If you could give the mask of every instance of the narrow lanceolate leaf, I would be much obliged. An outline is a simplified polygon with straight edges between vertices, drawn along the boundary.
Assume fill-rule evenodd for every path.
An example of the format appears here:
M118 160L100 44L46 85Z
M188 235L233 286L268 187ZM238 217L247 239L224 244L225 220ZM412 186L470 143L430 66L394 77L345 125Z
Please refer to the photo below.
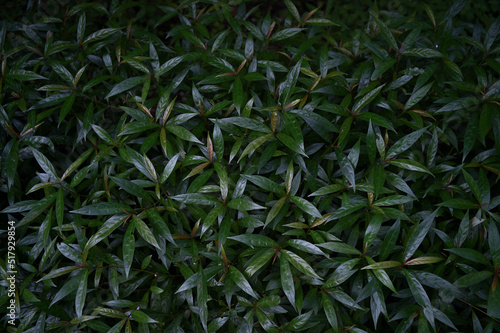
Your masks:
M248 281L244 276L238 269L233 266L229 266L229 276L236 285L246 293L252 297L258 299L259 297L255 292Z
M395 142L387 152L386 155L386 159L389 159L394 157L400 154L408 149L419 139L421 135L425 132L426 128L424 128L417 131L411 133L407 135Z
M432 88L433 82L430 83L420 88L416 91L412 93L412 94L404 106L404 109L407 110L411 109L412 107L425 97L431 88Z
M410 197L401 195L393 195L381 199L374 202L373 205L378 206L389 206L402 204L413 201L414 199Z
M374 99L377 95L383 88L386 85L384 84L374 89L363 96L358 100L357 100L352 109L352 113L354 114L358 113Z
M347 158L345 156L341 150L337 148L335 148L335 153L342 173L347 179L350 183L353 189L355 190L355 173L354 168L350 160Z
M262 189L276 193L279 196L283 197L285 194L283 187L266 177L261 176L257 175L243 175L241 176L245 178L261 188Z
M105 28L107 29L102 29L95 32L87 36L87 37L83 42L83 44L86 44L104 39L112 35L118 31L120 29L114 28Z
M330 185L327 185L310 194L309 196L321 196L326 195L340 191L345 188L345 186L340 184L334 184Z
M284 255L280 255L280 270L281 284L284 292L286 296L290 302L290 304L296 308L297 306L295 302L295 289L293 277L291 270L290 265Z
M328 321L330 325L334 330L338 331L339 329L339 325L337 317L336 310L327 292L323 292L321 293L323 309L326 315Z
M197 290L197 301L199 313L200 320L205 331L207 331L208 311L208 307L207 305L208 299L207 280L202 266L200 263L199 268L199 277L197 283L198 283Z
M398 167L412 171L415 171L427 173L433 176L434 176L430 171L421 164L415 161L406 159L396 159L386 162L388 163Z
M431 307L431 303L429 298L422 285L418 280L416 276L415 276L410 272L406 270L403 270L407 281L410 288L411 292L415 298L415 299L420 306L425 307Z
M254 246L261 247L272 247L279 248L279 244L277 242L266 236L261 235L257 234L240 234L240 235L228 237L228 239L236 240L237 241L245 244L252 247Z
M288 197L283 197L277 201L276 202L271 209L268 214L266 219L265 226L266 226L276 217L283 206L287 198Z
M165 167L160 178L160 184L162 184L166 181L173 171L175 167L180 154L175 154L170 160Z
M395 50L399 49L398 48L397 42L389 29L385 24L385 23L375 16L374 18L381 33L384 38L389 45L390 46Z
M155 247L159 249L160 249L160 247L157 242L153 234L149 228L141 218L139 218L136 214L132 215L133 222L134 224L136 229L144 240Z
M259 147L273 135L274 134L270 133L262 136L256 139L249 143L240 156L238 160L238 164L239 163L241 159L250 153L254 151Z
M278 41L286 39L291 37L297 34L303 30L304 29L298 28L288 28L279 31L271 36L270 41L275 42L273 41Z
M69 273L75 270L83 268L81 267L83 266L78 266L74 265L76 266L69 266L61 267L52 271L47 274L42 278L37 281L38 282L58 277Z
M326 257L328 257L329 256L322 251L322 250L315 245L307 241L299 239L289 239L285 244L295 248L302 251L316 255L322 255Z
M87 291L87 284L89 271L87 268L82 276L77 289L75 300L75 311L78 318L82 318L83 311L85 304L86 297Z
M251 277L260 269L270 261L276 253L276 251L272 248L268 248L263 250L256 254L256 256L249 261L245 269L245 273L250 277Z
M42 169L56 180L59 180L59 178L56 171L54 167L47 157L35 149L32 149L34 157Z
M406 262L414 253L418 248L424 239L433 223L439 209L437 209L433 212L428 214L426 218L420 223L413 233L408 242L405 249L403 256L403 261Z
M139 198L141 198L148 201L152 201L151 197L143 188L136 184L131 181L127 180L123 178L110 176L111 179L121 188L127 192Z
M296 7L291 0L284 0L285 4L293 18L298 22L300 22L301 21L299 12L298 11Z
M133 234L135 227L134 223L130 223L124 235L123 240L123 259L126 278L128 278L131 266L133 261L135 248L135 238Z
M70 213L85 215L97 215L95 216L104 215L110 215L124 213L124 212L128 213L132 211L132 210L129 206L121 204L114 202L103 202L99 203L93 204L85 206L76 210L70 211Z
M186 128L176 125L171 124L167 124L165 128L167 130L176 136L184 140L193 142L198 144L202 144L202 142L194 135L188 130Z
M265 207L259 205L250 200L242 198L237 198L232 200L226 205L230 208L235 209L242 211L253 210L260 209L264 209Z
M290 199L293 203L297 205L301 210L313 216L314 217L321 218L323 217L317 208L307 200L297 196L291 196Z
M139 85L139 84L143 84L146 80L146 76L137 76L139 77L134 77L126 79L123 81L115 85L107 95L104 99L107 99L118 94L131 89Z
M286 79L285 80L280 86L279 90L279 94L282 105L283 106L285 106L293 93L300 71L302 61L300 60L292 69L287 75Z
M251 118L241 117L228 117L230 118L218 119L217 120L217 124L223 125L228 124L236 125L237 126L255 131L266 133L271 133L271 129L260 121Z
M286 250L282 249L284 250L281 250L281 254L285 256L286 260L287 260L296 268L303 273L309 276L322 280L322 279L307 262L302 258L296 254L290 251Z
M99 230L92 235L87 242L84 248L82 256L82 261L85 263L87 255L88 255L88 251L102 240L108 236L122 224L129 216L124 214L117 214L108 219L99 229Z

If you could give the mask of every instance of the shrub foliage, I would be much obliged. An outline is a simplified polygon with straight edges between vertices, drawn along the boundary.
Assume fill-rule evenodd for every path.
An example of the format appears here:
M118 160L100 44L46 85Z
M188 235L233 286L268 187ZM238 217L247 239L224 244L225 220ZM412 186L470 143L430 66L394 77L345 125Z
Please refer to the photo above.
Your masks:
M457 1L445 12L423 5L410 14L371 8L368 21L363 22L331 21L324 10L286 0L272 11L253 2L186 1L176 7L130 2L68 4L52 16L35 16L36 4L19 22L4 21L1 31L0 124L2 221L16 221L17 292L17 332L224 332L374 332L437 331L488 332L500 329L500 289L497 285L500 265L499 207L500 141L500 71L498 34L500 19L487 24L462 20L466 1ZM1 314L5 314L8 297L4 282L0 296ZM6 249L2 249L0 274L6 280Z

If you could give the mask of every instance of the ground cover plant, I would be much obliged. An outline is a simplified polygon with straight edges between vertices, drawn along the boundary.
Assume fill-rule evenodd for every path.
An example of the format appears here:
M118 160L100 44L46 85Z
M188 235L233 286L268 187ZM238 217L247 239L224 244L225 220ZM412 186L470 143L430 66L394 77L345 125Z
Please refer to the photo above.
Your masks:
M372 3L368 10L349 19L332 0L315 5L288 0L280 4L215 0L162 4L155 2L29 2L28 9L1 22L0 128L1 252L0 324L11 332L487 332L500 331L500 238L498 229L500 196L500 102L499 21L492 4L462 1L407 7L395 2ZM9 282L10 251L15 256L15 284ZM15 304L15 325L9 324L9 304ZM14 236L15 251L4 245ZM345 13L356 9L347 3Z

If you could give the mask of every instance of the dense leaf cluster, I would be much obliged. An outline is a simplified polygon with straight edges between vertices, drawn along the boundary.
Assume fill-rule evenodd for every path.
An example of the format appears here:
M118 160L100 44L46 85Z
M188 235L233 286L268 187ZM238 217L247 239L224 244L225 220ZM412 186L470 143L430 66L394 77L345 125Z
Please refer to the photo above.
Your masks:
M443 12L424 5L408 15L373 6L367 21L354 23L359 29L349 30L351 22L329 17L333 1L323 10L285 0L283 7L271 12L252 2L187 1L178 6L112 1L109 6L98 3L65 4L52 16L27 16L17 22L4 21L0 32L1 54L0 90L1 220L16 221L17 290L18 325L11 332L228 332L407 332L490 332L500 329L500 289L497 285L500 266L499 206L500 142L499 18L488 25L468 20L465 1L457 1ZM7 326L6 250L2 247L0 313L2 326ZM2 222L2 244L6 238L7 223Z

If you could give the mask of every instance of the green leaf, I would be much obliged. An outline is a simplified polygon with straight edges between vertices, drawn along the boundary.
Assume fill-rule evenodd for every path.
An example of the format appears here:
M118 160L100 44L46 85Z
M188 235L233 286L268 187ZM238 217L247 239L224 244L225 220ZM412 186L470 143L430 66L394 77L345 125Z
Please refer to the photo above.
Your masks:
M163 219L155 210L149 209L146 212L148 219L151 223L153 227L154 232L162 236L171 243L175 245L175 242L171 234L171 232L168 226Z
M226 205L230 208L242 211L253 210L260 209L264 209L265 207L259 205L250 200L242 198L237 198L232 200Z
M404 273L412 294L419 305L423 307L431 307L431 303L429 298L423 287L416 277L411 273L407 270L403 270Z
M401 53L401 55L412 56L410 57L429 58L441 58L445 56L440 52L436 50L427 48L412 48Z
M106 28L97 31L87 36L87 37L83 42L83 44L86 44L104 39L112 35L118 31L120 30L116 28Z
M262 176L256 175L243 175L241 176L250 181L261 188L267 191L270 191L275 193L279 196L281 197L285 196L285 192L282 186L279 185L273 181L268 178Z
M132 310L131 313L132 318L139 323L147 324L148 323L157 323L159 322L155 320L148 316L147 314L140 310Z
M98 231L91 236L85 245L83 250L82 259L83 263L85 263L89 250L112 233L115 230L125 221L129 218L130 215L118 214L111 217L100 227Z
M279 246L277 242L266 236L261 235L257 234L242 234L234 236L228 237L228 239L236 240L237 241L245 244L251 247L255 246L262 247L270 247L274 246L275 248L279 248Z
M111 97L121 93L125 91L127 91L137 86L138 85L143 84L146 80L146 76L136 76L138 77L133 77L126 79L119 83L114 86L111 90L106 96L105 99L109 99Z
M181 154L175 154L166 165L162 174L160 178L160 184L163 184L169 177L172 173L175 167L177 162L180 155Z
M290 251L283 249L282 251L281 249L281 254L285 256L286 260L287 260L296 268L303 273L309 276L322 280L322 279L307 262L302 258L296 254Z
M465 98L460 98L453 101L447 104L441 108L434 112L437 113L435 114L446 112L454 111L462 109L466 109L470 107L479 103L478 99L474 97L463 97Z
M296 196L291 196L290 199L293 203L297 205L301 210L309 214L314 217L321 218L323 217L317 208L312 204L308 201L300 197Z
M238 164L242 158L249 154L249 153L254 151L272 136L272 133L264 135L260 137L259 137L248 144L248 145L244 150L240 156L240 158L238 160Z
M7 145L4 149L10 149L6 151L8 151L8 155L6 163L6 167L7 185L9 190L11 189L14 183L15 177L16 176L19 157L19 153L18 142L16 139L12 139Z
M366 121L370 121L377 125L384 127L391 130L391 131L396 132L394 128L392 123L390 121L383 117L378 114L370 112L361 112L363 113L358 113L355 118L361 119Z
M280 303L280 297L277 295L270 295L262 298L257 302L257 306L262 308L278 306Z
M286 326L287 329L291 331L295 331L299 330L305 326L309 321L310 323L310 319L313 313L313 310L311 310L292 319Z
M392 251L393 250L398 238L400 231L400 221L399 217L393 225L392 225L382 243L382 244L380 252L380 260L384 260L389 256Z
M338 161L340 165L340 168L342 173L347 179L354 190L355 191L356 184L355 183L355 173L354 168L349 159L345 157L345 156L340 149L336 148L335 149L335 153Z
M59 180L59 178L55 169L51 162L48 159L48 158L37 150L36 149L32 149L33 154L36 160L42 169L48 174L54 178L54 179Z
M428 214L424 220L420 223L411 236L406 246L403 256L403 261L406 262L414 253L418 248L424 239L428 232L432 224L433 224L439 208L432 212Z
M83 314L83 311L85 303L87 291L87 285L89 270L85 268L85 272L81 277L76 294L75 301L75 311L78 318L81 319Z
M332 215L329 217L327 221L337 219L342 217L347 216L358 210L367 206L366 204L362 203L352 203L341 207L334 211Z
M381 199L374 202L373 205L378 206L389 206L403 204L413 201L414 199L407 196L399 195L394 195L386 197L385 197Z
M490 289L488 297L487 310L487 314L492 317L499 319L500 319L500 288L497 287L496 289Z
M248 281L244 276L238 269L233 266L229 266L229 276L236 285L242 290L249 295L254 298L258 299L259 297L255 292L251 286Z
M168 125L164 128L178 137L184 140L192 142L199 144L203 144L202 143L199 139L188 130L186 128L179 126L171 124L166 124Z
M284 255L280 255L280 271L281 283L283 290L291 305L295 308L297 307L295 300L295 289L292 272L291 273L290 265L288 261Z
M250 260L249 260L245 269L245 273L250 277L251 277L260 269L269 262L270 259L275 255L276 251L272 248L268 248L263 250L259 252Z
M245 95L243 90L243 86L241 81L238 77L236 79L233 86L233 99L234 103L238 110L241 108L244 102Z
M330 298L329 297L327 292L326 292L321 293L321 294L323 309L326 315L328 321L330 325L334 330L334 331L338 331L340 329L337 317L336 310Z
M255 131L267 133L272 133L271 129L259 121L254 119L243 117L228 117L230 118L218 119L217 120L217 124L225 125L226 124L231 124L248 129Z
M199 268L199 274L197 284L198 282L197 291L197 301L199 313L200 320L205 331L207 331L208 312L208 308L207 304L208 300L207 279L206 279L202 265L200 263Z
M283 40L291 37L297 34L303 30L305 29L297 28L285 28L287 29L283 29L272 35L270 39L271 42Z
M328 255L326 254L319 248L315 245L307 241L299 239L291 239L287 241L286 241L285 245L290 246L302 251L316 255L322 255L326 257L328 257Z
M281 103L283 107L287 105L290 98L291 97L300 73L300 69L302 64L302 60L299 60L297 63L290 71L287 75L285 81L280 85L279 90L279 95ZM272 37L271 41L281 32L286 30L291 31L299 31L303 29L292 28L290 29L285 29L279 32Z
M344 185L338 184L331 184L333 185L329 185L322 187L316 191L310 194L309 196L321 196L326 195L340 191L344 189L345 187Z
M114 146L115 144L114 140L112 138L104 129L97 125L92 124L91 126L98 136L108 144Z
M401 262L397 261L383 261L365 266L362 269L361 267L362 270L371 269L384 269L398 267L402 267L403 264Z
M459 198L454 198L456 199L450 199L438 204L438 206L449 207L447 208L466 209L478 209L479 207L478 205L468 200Z
M148 243L159 249L160 249L160 247L157 242L153 234L149 228L144 222L144 221L135 214L131 216L136 229L144 240Z
M489 51L497 37L500 30L500 20L498 17L491 25L486 34L484 41L484 46L487 52L488 51Z
M406 159L394 159L386 162L388 163L401 168L412 171L415 171L427 173L433 176L434 176L429 170L419 163L415 161Z
M287 198L288 197L282 197L282 198L276 201L276 202L271 209L268 214L266 220L264 227L268 225L278 214L283 206Z
M342 263L335 270L327 281L325 282L324 287L327 288L332 288L337 286L341 284L350 278L358 269L353 268L358 264L360 260L359 258L355 258Z
M373 18L377 24L378 28L379 28L382 35L386 41L389 45L391 47L395 50L398 50L398 46L394 37L387 26L386 26L384 22L374 16Z
M132 212L132 210L129 206L121 204L114 202L103 202L94 204L92 204L69 212L74 214L89 215L93 215L97 216L102 215L107 215L120 214Z
M36 282L41 282L41 281L55 278L69 273L75 270L83 268L82 266L64 266L66 267L61 267L52 271L49 273L43 276L44 277L40 279Z
M372 90L361 97L361 98L357 99L353 107L352 108L352 113L355 114L359 113L360 111L372 101L383 88L386 85L384 84Z
M111 179L119 186L124 190L129 193L135 196L143 199L152 202L151 196L141 187L138 185L128 180L122 178L110 176Z
M455 248L453 249L445 249L445 250L455 254L467 260L477 263L483 264L488 266L492 265L489 259L485 257L482 253L476 250L467 248Z
M300 143L290 136L284 133L277 133L276 136L284 145L294 152L302 155L306 157L308 156L305 153L304 149Z
M460 288L467 288L475 285L480 283L486 279L491 278L489 277L493 276L493 272L489 271L481 271L477 272L473 272L466 275L462 276L454 282L455 285Z
M135 227L134 223L130 223L124 235L123 242L123 258L125 273L126 278L128 279L129 274L132 263L134 258L135 244L135 238L133 234Z
M395 142L387 152L386 155L386 159L389 159L394 157L400 154L410 148L420 137L426 130L426 128L423 128L419 130L411 133L407 135Z
M432 87L433 83L433 82L430 83L420 88L414 92L412 94L404 106L404 109L407 110L411 109L412 107L424 98Z
M284 0L285 4L288 9L288 10L292 16L296 21L300 23L301 22L300 15L296 7L291 0Z

